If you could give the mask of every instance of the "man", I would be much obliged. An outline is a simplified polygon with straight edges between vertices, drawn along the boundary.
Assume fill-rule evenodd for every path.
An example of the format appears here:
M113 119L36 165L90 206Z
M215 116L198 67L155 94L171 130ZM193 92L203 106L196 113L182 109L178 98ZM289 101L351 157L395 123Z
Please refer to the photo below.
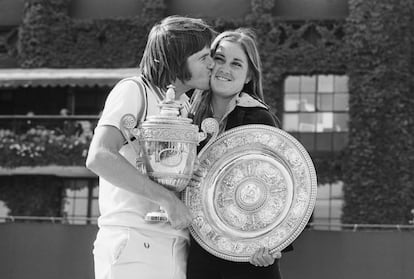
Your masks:
M139 121L159 112L158 104L165 96L166 87L171 84L175 86L176 100L182 102L188 101L185 92L191 89L208 89L211 72L214 63L210 55L210 44L214 36L214 31L200 19L172 16L156 24L150 32L140 66L141 74L138 78L125 79L115 86L108 97L89 149L86 166L100 176L99 198L100 216L98 220L99 231L94 245L95 279L162 278L185 279L188 238L188 233L185 229L191 222L191 213L176 195L138 171L135 165L137 156L127 138L122 134L121 119L125 114L136 115ZM144 216L149 212L157 210L160 206L168 212L169 223L145 223Z

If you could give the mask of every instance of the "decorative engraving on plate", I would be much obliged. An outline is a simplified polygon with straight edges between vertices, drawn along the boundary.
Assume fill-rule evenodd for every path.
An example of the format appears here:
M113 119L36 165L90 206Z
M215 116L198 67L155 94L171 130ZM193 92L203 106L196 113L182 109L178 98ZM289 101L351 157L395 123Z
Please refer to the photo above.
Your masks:
M224 170L219 179L216 188L216 194L214 202L216 208L217 214L223 221L234 229L242 231L252 231L261 230L273 224L279 217L287 203L288 190L286 180L278 168L268 162L263 160L239 160L230 170Z
M201 176L199 180L191 180L185 194L185 202L195 217L190 231L198 242L207 250L217 256L231 261L248 261L251 255L260 247L266 247L274 251L282 249L295 239L305 226L313 208L316 197L316 177L312 163L306 152L295 139L279 129L260 125L248 125L223 134L199 155L200 164L197 173Z

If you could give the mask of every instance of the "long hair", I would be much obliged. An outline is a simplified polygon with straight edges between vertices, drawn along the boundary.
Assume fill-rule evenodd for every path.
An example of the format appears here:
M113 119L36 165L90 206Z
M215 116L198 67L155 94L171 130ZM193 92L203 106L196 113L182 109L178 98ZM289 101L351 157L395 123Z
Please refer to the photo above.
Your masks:
M156 25L154 25L149 34L146 46L140 64L140 69L143 76L156 86L163 88L178 79L184 82L192 78L188 67L187 62L188 57L206 47L209 47L216 33L203 20L199 19L177 16L169 16Z
M222 41L229 41L240 45L244 51L248 59L248 74L251 80L243 87L242 91L263 102L264 102L262 83L262 66L256 42L256 37L255 33L252 29L244 28L240 28L233 30L225 31L217 36L214 40L211 46L211 54L213 58L218 47ZM199 92L193 97L192 111L194 118L194 123L199 125L204 118L212 117L212 113L210 105L211 101L211 90Z
M262 66L260 57L257 46L256 40L256 36L255 32L251 29L247 28L239 28L235 30L226 31L218 35L213 42L211 46L211 53L213 58L218 47L222 41L227 41L239 44L244 51L248 59L248 74L251 79L244 87L242 91L247 93L263 101L264 99L263 95L262 82Z

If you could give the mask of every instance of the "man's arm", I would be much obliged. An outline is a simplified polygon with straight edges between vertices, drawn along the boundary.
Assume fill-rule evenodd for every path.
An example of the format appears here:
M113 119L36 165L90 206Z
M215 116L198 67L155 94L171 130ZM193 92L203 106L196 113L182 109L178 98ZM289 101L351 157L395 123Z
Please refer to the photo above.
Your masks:
M167 211L172 227L176 229L182 229L190 225L192 219L191 214L187 207L177 197L174 193L168 190L161 185L152 181L146 176L137 171L119 152L123 144L124 139L120 131L116 127L104 125L105 126L99 126L95 129L95 133L90 146L86 163L86 167L112 184L117 186L134 194L138 195L158 204L163 207Z

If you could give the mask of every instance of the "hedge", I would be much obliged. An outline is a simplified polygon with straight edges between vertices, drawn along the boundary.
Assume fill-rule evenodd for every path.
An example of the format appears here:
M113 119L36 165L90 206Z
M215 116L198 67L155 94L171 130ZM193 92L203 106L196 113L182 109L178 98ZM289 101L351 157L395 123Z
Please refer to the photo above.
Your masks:
M349 143L347 149L348 159L344 168L345 198L342 221L346 223L374 223L405 224L412 217L410 211L414 206L414 120L413 116L414 106L412 50L413 44L413 2L409 0L405 1L387 0L350 0L350 15L347 20L346 39L350 51L348 71L350 79L350 124Z

